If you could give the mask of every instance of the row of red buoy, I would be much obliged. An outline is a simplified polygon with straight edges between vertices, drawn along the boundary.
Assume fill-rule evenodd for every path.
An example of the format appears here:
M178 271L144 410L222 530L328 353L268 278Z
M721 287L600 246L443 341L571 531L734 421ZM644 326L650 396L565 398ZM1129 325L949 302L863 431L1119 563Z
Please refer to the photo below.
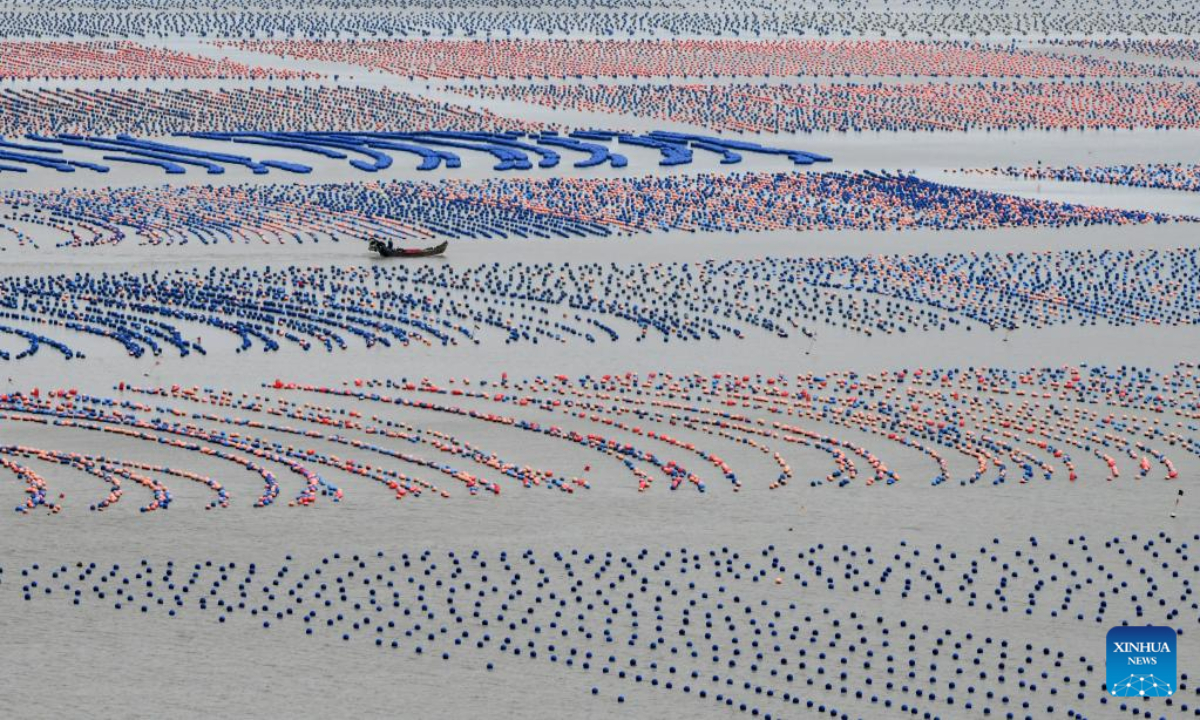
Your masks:
M309 61L355 65L421 79L499 79L631 77L643 78L670 77L702 78L744 76L807 77L883 76L1060 78L1065 77L1193 77L1197 71L1159 63L1112 60L1097 55L1064 53L976 41L931 41L874 39L837 40L784 38L772 39L546 39L360 40L308 39L223 41L221 46Z
M359 379L339 385L314 385L277 380L254 393L175 385L165 388L126 386L117 397L52 392L0 394L0 421L14 428L35 424L49 438L58 428L105 433L136 446L147 442L175 453L197 453L257 474L266 484L255 505L272 505L281 487L270 467L282 466L303 482L291 505L310 506L321 495L340 501L344 491L330 480L334 472L386 486L397 500L423 495L447 497L450 490L402 471L409 466L447 478L473 495L501 493L499 478L527 488L542 487L570 494L593 486L591 454L604 455L631 477L637 492L650 491L661 478L672 491L686 486L705 493L714 474L734 492L744 490L745 462L760 455L776 468L761 484L775 491L795 478L793 452L813 450L828 455L833 469L809 484L843 487L860 478L866 485L899 483L903 474L874 446L906 448L929 463L933 486L951 481L964 463L974 470L957 478L961 484L1048 481L1064 476L1070 483L1102 475L1075 462L1074 453L1089 458L1110 482L1121 478L1121 464L1129 461L1140 479L1157 470L1166 481L1178 478L1175 455L1200 460L1200 439L1172 419L1195 413L1200 377L1193 366L1181 365L1166 373L1137 368L1069 367L1015 371L991 368L919 368L869 374L846 372L786 376L664 373L435 382L427 378L391 382ZM28 459L59 463L106 480L112 493L94 507L102 510L120 499L122 479L133 480L155 493L146 511L166 507L172 498L161 477L172 475L208 485L217 498L208 507L228 505L227 483L179 469L179 461L163 464L17 446L0 446L5 467L27 487L21 513L42 505L56 513L45 478L23 462ZM483 450L470 436L488 426L492 433L528 433L571 448L580 456L583 477L536 467ZM454 434L435 427L452 420Z
M640 117L704 127L718 132L785 133L882 131L901 132L1072 130L1191 129L1200 128L1200 85L1194 82L1159 81L1137 82L1111 81L1027 81L1005 80L977 82L769 84L736 83L644 84L508 84L465 86L462 91L480 99L533 103L549 107Z
M95 80L128 78L150 80L183 79L298 79L319 77L318 73L281 68L262 68L224 58L213 58L168 48L141 44L126 40L80 42L58 41L6 41L0 61L0 79Z
M21 137L30 133L45 136L72 134L91 136L133 135L143 137L165 136L177 133L311 130L356 132L389 130L407 132L436 130L536 132L548 128L544 123L501 117L486 109L475 109L406 92L357 86L289 86L280 87L124 89L101 90L71 87L24 89L0 88L0 136Z

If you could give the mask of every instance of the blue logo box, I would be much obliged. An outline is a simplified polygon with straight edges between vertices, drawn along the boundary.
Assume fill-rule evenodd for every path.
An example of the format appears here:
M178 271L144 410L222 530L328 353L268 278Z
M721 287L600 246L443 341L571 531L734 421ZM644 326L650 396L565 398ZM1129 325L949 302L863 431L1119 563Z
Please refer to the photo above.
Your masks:
M1106 637L1106 685L1109 695L1121 697L1168 697L1174 694L1177 688L1177 636L1173 628L1158 626L1121 626L1110 629Z

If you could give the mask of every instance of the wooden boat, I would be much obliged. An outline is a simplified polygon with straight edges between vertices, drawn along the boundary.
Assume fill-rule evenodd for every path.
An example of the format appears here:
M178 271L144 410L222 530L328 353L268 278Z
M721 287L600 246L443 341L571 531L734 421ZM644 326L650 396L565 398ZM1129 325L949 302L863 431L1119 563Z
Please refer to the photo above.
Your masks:
M376 252L382 257L426 257L440 255L448 248L448 241L445 241L438 245L425 248L400 248L392 247L382 241L376 239L369 242L369 250Z

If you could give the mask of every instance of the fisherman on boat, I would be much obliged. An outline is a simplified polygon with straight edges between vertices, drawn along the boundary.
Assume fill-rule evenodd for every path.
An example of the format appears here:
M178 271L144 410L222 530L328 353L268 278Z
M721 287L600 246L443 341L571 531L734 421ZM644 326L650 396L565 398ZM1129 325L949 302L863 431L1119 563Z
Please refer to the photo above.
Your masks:
M386 242L376 238L369 241L369 249L377 253L382 257L428 257L442 254L448 246L448 242L444 242L438 245L421 249L417 248L396 248L390 238Z

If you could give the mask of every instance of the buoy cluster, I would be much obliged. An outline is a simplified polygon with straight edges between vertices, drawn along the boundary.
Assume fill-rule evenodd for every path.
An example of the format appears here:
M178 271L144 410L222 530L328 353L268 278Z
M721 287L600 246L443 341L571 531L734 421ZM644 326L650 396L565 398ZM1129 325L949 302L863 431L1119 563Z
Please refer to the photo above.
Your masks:
M127 135L153 137L182 133L255 130L264 132L315 129L335 131L365 131L376 130L539 131L547 128L544 123L501 117L485 109L475 109L407 92L353 85L307 85L255 86L206 89L183 87L94 89L83 87L0 88L0 136L20 138L30 133L43 136L70 134L89 136Z
M998 623L1012 616L1045 619L1064 631L1099 632L1113 625L1170 624L1188 638L1198 622L1194 589L1186 578L1196 571L1194 551L1200 535L1157 534L1072 535L1052 544L1038 538L993 538L975 545L946 542L838 543L822 540L746 548L723 546L644 547L618 551L583 548L340 550L254 561L172 555L123 562L42 561L3 568L1 590L65 613L86 611L101 628L108 613L124 613L146 623L210 633L282 633L316 641L365 645L411 662L456 661L483 674L503 669L569 679L587 699L634 707L642 693L670 693L673 702L713 704L744 715L767 718L805 713L844 719L875 714L951 719L965 714L1016 718L1093 717L1129 712L1138 717L1200 717L1196 691L1184 667L1170 696L1156 708L1108 693L1103 681L1104 653L1079 649L1035 624Z
M1087 51L1104 50L1178 61L1200 61L1200 40L1180 38L1151 38L1112 37L1108 38L1049 38L1042 41L1043 45L1079 48Z
M141 44L126 40L77 42L59 41L6 41L3 55L0 59L0 79L99 80L126 78L139 80L186 79L297 79L319 77L316 73L282 68L267 69L224 58L213 58L172 49Z
M1060 0L1050 7L1038 0L917 0L897 9L866 0L840 0L835 9L818 0L756 2L751 6L731 0L709 0L701 6L679 3L652 5L634 0L605 0L588 4L585 11L563 0L506 0L502 5L481 7L476 3L420 0L393 7L366 0L340 0L302 9L274 0L256 0L231 8L199 8L182 0L158 0L117 7L94 0L75 0L72 4L42 0L0 11L0 29L17 38L180 37L261 38L363 37L376 38L559 36L594 38L651 36L666 37L880 37L937 37L1140 36L1194 37L1200 34L1200 12L1172 0Z
M1067 182L1097 183L1122 186L1173 190L1189 192L1200 192L1200 165L1180 163L1156 163L1100 166L1087 166L1073 165L1057 167L1045 166L974 168L959 171L965 173L1009 177L1030 180L1047 180Z
M795 172L787 173L711 173L614 178L574 178L411 181L309 185L221 185L166 187L66 188L55 190L11 190L0 193L0 228L15 238L37 225L60 237L56 245L72 247L120 243L131 235L146 245L307 242L343 238L422 241L438 235L454 238L564 238L671 231L726 232L861 230L979 230L1001 228L1148 224L1194 218L1037 200L932 182L911 175L869 172Z
M539 39L351 40L318 39L248 40L225 43L238 50L272 54L285 58L356 65L408 77L426 79L457 79L530 80L536 78L643 78L676 77L700 78L751 76L780 77L1011 77L1036 78L1165 77L1194 76L1197 71L1173 65L1102 58L1094 55L1059 53L1046 49L970 40L938 41L867 39L846 40L770 39L685 39Z
M234 335L237 352L275 352L286 346L307 351L527 343L551 347L595 342L762 342L796 340L810 345L825 333L851 333L867 337L955 331L983 333L1029 331L1068 326L1193 326L1200 321L1200 254L1194 249L1127 251L1081 251L849 256L657 263L495 263L467 266L432 263L412 266L235 268L13 276L1 278L0 334L28 344L22 349L0 349L0 361L33 358L43 346L70 360L85 357L77 342L84 337L111 339L128 356L208 356L201 334L214 331Z
M1200 127L1200 85L1193 81L1062 81L990 80L986 81L901 83L865 82L774 84L763 83L615 84L481 84L464 86L461 91L478 98L533 103L550 107L624 115L694 125L719 132L762 133L860 132L865 131L906 132L1070 130L1194 129Z
M282 492L275 467L301 485L291 505L312 505L320 495L341 500L344 486L370 479L396 498L447 497L456 485L472 494L500 494L505 484L573 493L593 486L591 463L605 461L606 472L627 475L632 488L647 493L661 480L670 490L708 491L714 480L738 493L747 474L764 478L754 487L779 490L794 481L798 472L813 486L896 485L904 476L886 457L898 452L925 465L910 473L936 486L956 480L960 485L1133 479L1178 479L1177 462L1200 458L1196 367L1182 364L1167 374L1129 366L1040 368L1018 371L990 368L915 368L864 374L849 372L784 376L661 373L515 379L433 381L426 378L316 385L276 380L247 393L204 387L118 385L115 396L91 395L74 388L12 392L0 395L0 421L8 434L38 428L38 446L0 445L5 468L26 486L18 512L62 510L46 480L27 460L49 461L100 477L114 493L92 509L103 509L119 499L122 477L146 486L154 495L146 510L166 508L171 496L163 473L206 484L215 495L207 508L228 506L230 485L187 470L189 453L201 454L257 476L263 488L254 505L272 505ZM567 448L585 470L582 474L530 465L527 458L503 458L472 436L495 437L496 432L521 434ZM62 430L104 433L125 447L152 446L180 457L167 464L50 450Z
M106 152L103 160L161 167L167 174L184 174L189 166L199 166L212 175L223 174L227 166L241 166L256 174L267 174L272 168L305 175L314 171L310 165L273 159L258 160L241 152L253 146L301 152L346 161L355 169L370 173L391 168L396 153L419 157L418 171L461 167L461 154L476 153L495 159L495 171L533 170L535 157L538 168L557 168L564 152L577 154L573 167L588 168L605 165L615 168L627 167L628 157L612 150L613 144L648 147L659 151L662 167L691 164L696 149L717 155L725 165L738 164L746 153L783 156L800 166L832 161L820 154L710 136L654 131L643 135L605 131L575 131L564 137L555 132L528 135L513 131L500 133L441 130L411 132L197 132L168 141L140 139L124 134L113 137L69 135L48 136L31 134L20 144L0 140L0 171L26 172L26 165L51 168L60 172L75 172L79 167L106 174L111 166L73 159L63 149L84 149ZM236 152L217 151L197 146L197 140L240 144Z

